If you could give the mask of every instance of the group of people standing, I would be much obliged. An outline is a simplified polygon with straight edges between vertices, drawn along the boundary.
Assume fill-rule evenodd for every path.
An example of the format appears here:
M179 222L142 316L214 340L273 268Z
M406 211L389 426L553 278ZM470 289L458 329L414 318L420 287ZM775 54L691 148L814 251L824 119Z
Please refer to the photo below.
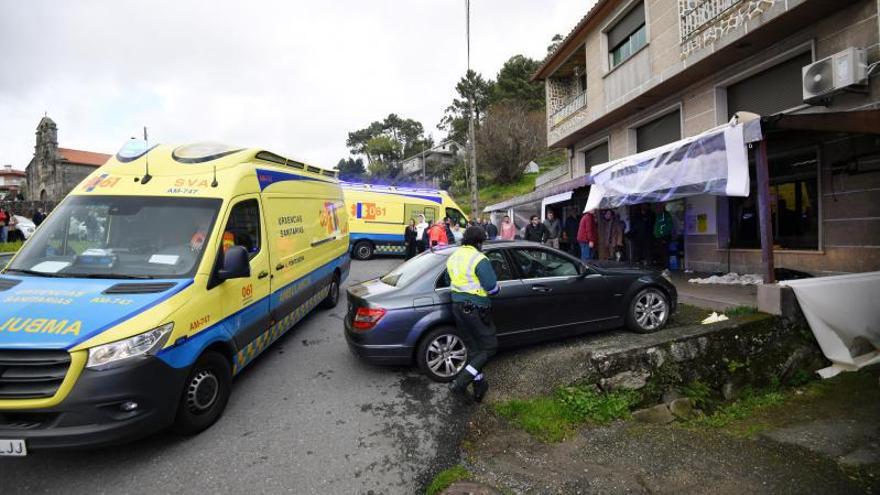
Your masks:
M4 207L0 207L0 242L4 243L8 242L23 241L25 236L18 229L18 216L15 211ZM45 218L45 214L40 207L34 213L32 217L35 226L39 226Z
M584 213L578 221L572 216L567 219L564 229L569 251L584 260L595 259L602 259L650 265L664 265L667 247L674 236L675 226L673 217L665 208L663 204L641 204L627 208L595 210Z
M429 223L423 214L419 214L416 219L411 219L405 229L404 238L406 259L409 259L429 248L454 244L461 241L463 234L460 226L451 222L449 216Z

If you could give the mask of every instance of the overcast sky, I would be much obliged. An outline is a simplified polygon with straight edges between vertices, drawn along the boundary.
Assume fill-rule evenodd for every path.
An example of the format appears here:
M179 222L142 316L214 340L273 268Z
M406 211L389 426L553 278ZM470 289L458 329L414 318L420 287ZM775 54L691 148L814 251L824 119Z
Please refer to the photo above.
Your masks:
M347 155L346 134L392 112L421 121L437 140L444 134L435 127L454 94L454 85L466 70L464 0L202 1L165 0L135 1L0 0L0 163L25 168L33 153L35 127L45 111L59 125L59 146L112 153L127 139L149 126L151 142L177 143L210 140L245 146L261 147L328 168ZM595 0L471 0L472 67L492 79L506 59L519 53L541 60L554 33L567 34Z

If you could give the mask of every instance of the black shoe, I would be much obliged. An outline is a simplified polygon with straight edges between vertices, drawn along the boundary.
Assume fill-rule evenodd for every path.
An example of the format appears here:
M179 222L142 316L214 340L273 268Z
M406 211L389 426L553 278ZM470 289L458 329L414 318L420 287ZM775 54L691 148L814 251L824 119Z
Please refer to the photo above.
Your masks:
M473 388L474 400L477 402L481 402L487 393L489 389L489 385L487 379L482 379L473 382Z
M448 383L448 387L449 391L455 394L463 395L466 389L466 385L464 386L458 383L459 382L455 380Z

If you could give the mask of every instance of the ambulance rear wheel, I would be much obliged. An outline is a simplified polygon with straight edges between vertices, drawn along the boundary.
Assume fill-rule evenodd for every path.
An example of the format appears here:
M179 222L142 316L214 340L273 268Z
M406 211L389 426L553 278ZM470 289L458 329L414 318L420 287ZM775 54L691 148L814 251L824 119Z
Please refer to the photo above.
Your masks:
M340 291L339 280L339 276L334 274L333 278L329 286L328 294L323 301L319 304L322 309L332 309L338 304Z
M373 244L369 241L365 240L361 240L354 245L353 250L353 255L355 259L362 260L368 260L372 257L374 252L374 248Z
M194 435L208 428L218 420L226 406L231 392L232 372L229 361L222 355L213 351L206 351L197 361L188 375L179 405L175 421L172 427L175 432L184 435Z

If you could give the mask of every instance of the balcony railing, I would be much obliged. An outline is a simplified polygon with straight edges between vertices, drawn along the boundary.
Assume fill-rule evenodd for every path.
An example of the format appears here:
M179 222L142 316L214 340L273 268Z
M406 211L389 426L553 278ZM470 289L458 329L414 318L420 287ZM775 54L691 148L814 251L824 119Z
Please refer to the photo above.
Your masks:
M585 106L587 102L586 97L586 90L573 97L554 113L549 118L549 125L551 128L557 125L569 116Z
M681 35L681 41L684 42L700 32L710 25L732 8L742 4L745 0L679 0L680 21Z

